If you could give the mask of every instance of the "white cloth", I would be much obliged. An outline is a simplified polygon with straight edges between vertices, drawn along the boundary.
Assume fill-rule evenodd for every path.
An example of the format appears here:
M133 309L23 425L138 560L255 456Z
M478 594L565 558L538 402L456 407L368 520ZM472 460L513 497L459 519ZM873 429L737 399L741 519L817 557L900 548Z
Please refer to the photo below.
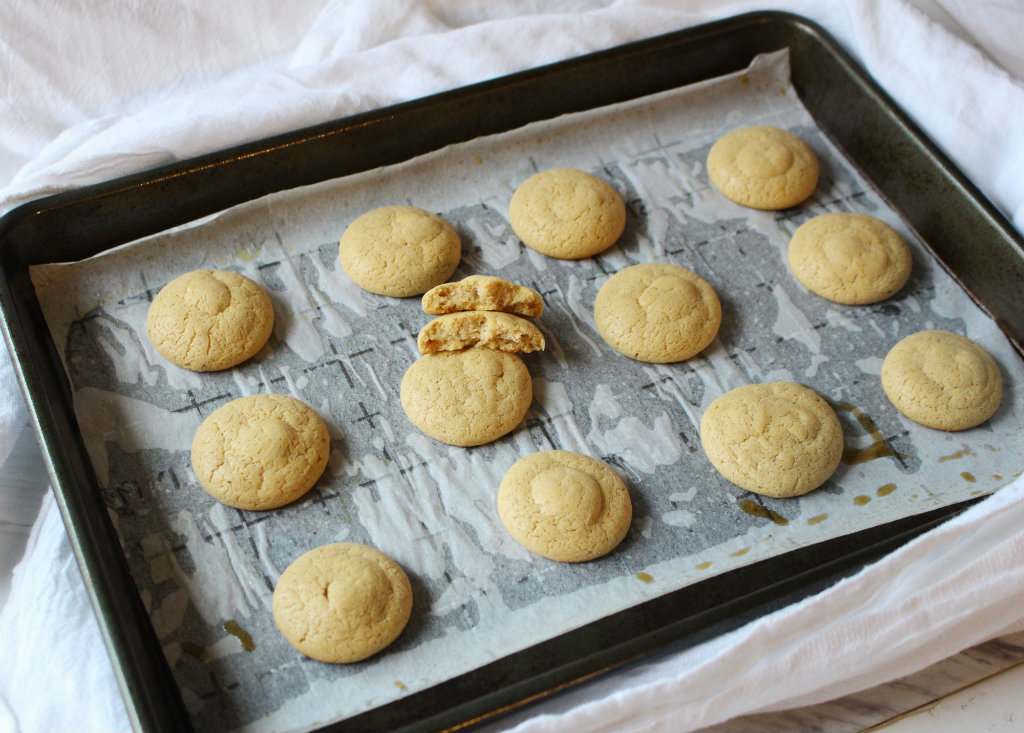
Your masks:
M297 0L137 2L114 10L57 0L13 0L0 6L0 213L33 198L296 128L764 6L759 2L706 0L550 0L479 2L464 0ZM1018 481L963 515L834 588L686 652L601 679L492 726L526 731L683 730L712 724L737 714L830 699L921 668L966 647L1024 627L1024 481ZM1024 85L1021 81L1024 7L1000 2L917 1L928 13L899 0L790 0L771 7L800 13L824 25L996 204L1024 230ZM47 493L0 617L0 730L128 730L128 721L54 502ZM27 418L5 351L0 358L0 460L6 459ZM22 487L0 471L0 492L43 491L43 486ZM5 546L25 539L0 525Z

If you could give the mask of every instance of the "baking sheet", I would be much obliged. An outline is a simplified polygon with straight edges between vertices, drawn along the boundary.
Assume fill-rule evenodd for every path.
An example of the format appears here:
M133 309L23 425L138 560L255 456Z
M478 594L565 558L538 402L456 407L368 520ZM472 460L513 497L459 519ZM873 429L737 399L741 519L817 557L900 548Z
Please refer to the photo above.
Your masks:
M270 197L80 263L32 268L33 281L72 386L77 417L122 545L197 730L304 730L378 706L605 615L741 565L996 489L1022 470L1020 361L1006 339L815 126L789 85L785 53L760 57L748 70L706 83L453 146L410 162ZM520 429L490 446L464 449L441 445L410 427L397 400L400 377L416 357L415 334L428 319L415 299L393 299L367 294L349 282L337 263L337 241L346 224L369 207L405 202L442 213L463 235L464 257L457 275L493 272L534 287L545 296L546 352L524 357L534 377L535 401ZM278 575L295 556L316 545L340 540L367 542L394 556L412 576L416 604L410 625L394 647L362 664L336 668L301 658L274 630L269 601ZM847 458L824 488L797 500L773 501L742 492L717 475L700 451L696 426L704 406L732 386L786 378L810 385L834 403L846 432ZM238 512L211 501L194 482L187 459L193 431L205 416L229 399L258 392L290 393L314 406L332 427L332 456L318 489L294 505L269 513ZM630 487L636 513L629 537L613 555L585 565L561 565L533 557L506 536L493 505L503 471L522 455L549 447L600 456L616 468ZM145 314L153 294L175 275L200 267L234 268L261 283L273 299L277 321L271 344L252 361L226 373L200 375L174 368L157 355L145 337ZM610 273L643 261L672 261L694 270L714 284L723 302L723 326L715 343L699 357L677 365L647 365L620 357L598 338L590 317L594 294ZM881 359L899 338L927 327L964 332L990 350L1002 366L1007 389L1002 408L988 424L966 433L938 433L907 422L887 403L877 383ZM838 209L872 213L898 228L914 246L915 270L907 289L886 303L865 308L838 307L804 291L787 273L784 255L790 232L811 216ZM627 198L630 217L621 243L594 260L556 262L521 246L506 223L507 202L518 183L537 170L560 164L592 171L612 182ZM812 201L785 213L753 212L726 201L709 187L702 167L708 148L723 131L745 124L774 124L807 139L822 160L822 181Z

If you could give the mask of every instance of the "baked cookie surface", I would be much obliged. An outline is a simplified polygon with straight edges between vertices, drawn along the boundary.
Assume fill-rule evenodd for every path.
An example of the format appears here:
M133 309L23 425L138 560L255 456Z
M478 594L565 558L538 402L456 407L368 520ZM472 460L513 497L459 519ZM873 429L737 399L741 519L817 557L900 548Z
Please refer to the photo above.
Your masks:
M339 259L346 274L361 288L376 294L397 297L421 295L431 288L446 281L456 269L461 258L461 241L456 231L445 219L431 212L412 206L384 206L364 213L351 222L339 241Z
M422 296L422 308L428 314L439 315L463 311L478 310L506 312L527 317L539 317L543 311L543 299L537 292L531 289L496 276L482 275L470 275L461 280L437 285Z
M881 383L886 396L901 413L912 420L927 427L949 431L963 430L977 426L994 415L1002 399L1002 377L997 363L984 348L964 336L943 330L927 330L910 335L898 342L888 353L883 362L881 373Z
M405 413L416 427L429 436L447 444L465 447L489 443L519 426L533 399L532 381L526 366L518 355L489 349L471 348L460 351L445 351L421 356L405 371L400 388L400 400Z
M405 572L392 558L373 548L355 543L333 543L312 549L294 560L281 575L273 593L272 610L277 627L288 642L306 656L327 663L353 663L367 658L387 647L400 635L410 618L413 600L410 582Z
M622 197L610 184L594 175L571 168L554 168L535 174L522 183L513 194L509 206L509 221L515 234L529 247L548 256L561 259L580 259L600 253L615 243L624 231L626 219L625 203Z
M569 451L551 450L530 454L516 461L505 474L498 491L497 504L500 518L512 537L530 551L547 558L562 562L584 562L603 556L616 547L627 534L632 520L632 506L628 490L619 476L606 464L589 456Z
M788 262L794 277L810 291L831 301L847 305L859 305L876 303L895 295L906 283L911 273L912 259L908 245L892 227L877 218L864 214L837 212L817 216L802 224L794 233L788 246Z
M700 435L703 448L712 465L727 479L745 490L775 498L788 498L808 493L823 484L836 469L842 456L844 441L841 425L832 407L820 396L809 388L791 382L773 382L738 387L720 396L710 404L700 421Z
M434 353L440 351L453 351L473 347L479 347L515 353L527 353L545 349L545 340L543 334L532 322L510 313L490 311L461 311L438 316L423 327L418 334L417 343L421 354Z
M819 174L818 158L811 148L799 138L786 130L768 126L753 126L736 129L720 137L710 149L707 159L707 170L710 181L725 197L744 206L764 210L776 210L792 207L806 200L815 190Z
M654 363L667 363L685 360L699 353L713 341L721 324L721 305L714 288L700 276L683 267L667 263L645 263L628 267L611 276L601 287L595 299L594 310L595 325L602 338L619 353L637 360Z
M258 394L232 400L213 411L197 429L191 448L191 464L197 479L205 491L223 504L245 510L266 510L283 506L299 498L312 488L325 469L330 451L330 440L326 424L314 410L301 401L286 395Z
M231 271L197 270L180 275L165 285L154 298L147 312L147 331L149 339L159 353L176 365L198 372L215 371L230 368L254 356L267 343L273 328L274 314L271 302L263 289L251 279Z

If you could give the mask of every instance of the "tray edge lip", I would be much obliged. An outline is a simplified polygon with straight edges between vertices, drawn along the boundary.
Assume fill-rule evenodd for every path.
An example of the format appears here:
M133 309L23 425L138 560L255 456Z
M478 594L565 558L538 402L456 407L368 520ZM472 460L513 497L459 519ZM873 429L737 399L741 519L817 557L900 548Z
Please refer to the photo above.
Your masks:
M395 116L441 103L449 103L453 98L477 95L483 91L513 83L528 82L534 77L545 76L557 70L581 66L603 57L617 57L623 53L661 43L676 44L681 36L704 35L724 30L726 26L776 23L801 28L841 53L846 53L823 27L805 16L781 10L754 10L731 16L672 30L543 64L524 68L499 76L368 109L203 153L194 156L64 190L33 197L0 213L0 247L4 244L10 232L24 220L68 205L120 193L139 184L189 175L198 170L228 163L236 159L304 143L311 139L336 134L370 121Z

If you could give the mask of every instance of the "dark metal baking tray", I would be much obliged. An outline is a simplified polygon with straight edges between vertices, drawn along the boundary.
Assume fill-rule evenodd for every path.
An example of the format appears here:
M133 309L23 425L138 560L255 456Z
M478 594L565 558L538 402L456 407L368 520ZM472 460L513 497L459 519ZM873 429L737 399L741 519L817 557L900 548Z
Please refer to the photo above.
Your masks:
M798 16L766 11L727 19L331 122L29 203L7 213L0 222L0 303L4 330L43 450L57 500L98 617L134 728L149 731L190 731L191 724L104 507L72 408L69 386L27 272L31 265L81 259L264 195L397 162L468 139L689 84L745 68L757 53L789 48L794 88L823 131L849 156L1019 347L1024 338L1024 241L1003 216L836 43L819 27ZM418 693L323 729L334 731L408 731L449 730L471 726L645 656L692 646L827 587L967 508L965 502L822 543L720 575L615 614Z

